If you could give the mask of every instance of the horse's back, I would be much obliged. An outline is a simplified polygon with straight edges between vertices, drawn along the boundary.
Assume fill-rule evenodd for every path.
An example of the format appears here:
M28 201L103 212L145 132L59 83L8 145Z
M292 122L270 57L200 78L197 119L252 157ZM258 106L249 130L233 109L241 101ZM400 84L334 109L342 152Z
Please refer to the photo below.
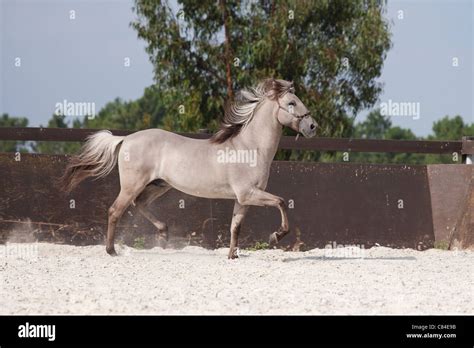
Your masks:
M133 133L129 135L124 139L127 141L144 140L149 139L154 140L170 138L186 138L182 136L172 132L157 128L151 128L149 129L141 130Z

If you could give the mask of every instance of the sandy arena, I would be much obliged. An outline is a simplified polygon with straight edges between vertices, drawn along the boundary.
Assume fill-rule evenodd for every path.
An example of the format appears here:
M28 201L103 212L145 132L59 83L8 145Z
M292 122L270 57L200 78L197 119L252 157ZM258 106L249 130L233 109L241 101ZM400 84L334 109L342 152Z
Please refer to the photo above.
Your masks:
M181 250L165 250L158 248L146 251L123 247L118 248L119 257L112 258L106 254L103 246L81 247L40 243L34 244L10 244L0 246L0 314L474 314L474 251L458 251L395 249L380 247L364 250L339 249L335 252L319 249L303 252L285 252L278 250L242 251L238 260L227 260L226 248L213 251L191 246Z

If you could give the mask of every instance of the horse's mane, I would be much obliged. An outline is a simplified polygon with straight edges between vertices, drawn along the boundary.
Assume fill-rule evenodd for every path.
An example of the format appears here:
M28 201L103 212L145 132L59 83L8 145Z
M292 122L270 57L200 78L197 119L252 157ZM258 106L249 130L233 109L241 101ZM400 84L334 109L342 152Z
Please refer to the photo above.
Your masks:
M235 101L227 101L224 110L224 116L221 122L221 126L218 132L213 135L210 142L217 143L222 143L231 138L235 137L245 127L251 122L256 110L267 97L273 100L280 98L285 94L293 90L293 83L284 80L266 79L256 86L249 89L244 89L236 93Z

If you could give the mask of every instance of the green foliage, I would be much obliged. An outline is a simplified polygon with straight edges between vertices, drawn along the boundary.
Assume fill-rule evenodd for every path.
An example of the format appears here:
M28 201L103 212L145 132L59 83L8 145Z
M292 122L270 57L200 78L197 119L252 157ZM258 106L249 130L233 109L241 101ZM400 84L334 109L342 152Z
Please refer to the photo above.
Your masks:
M85 128L116 129L139 130L155 127L158 127L166 111L164 101L165 95L155 86L151 86L146 88L142 97L137 100L127 102L117 98L113 101L106 104L94 118L85 118L82 125Z
M28 127L28 119L23 117L13 117L4 112L0 118L0 127ZM23 152L27 152L27 146L25 142L21 141L8 141L0 140L0 152L14 152L18 151Z
M36 152L46 154L69 154L76 153L79 149L81 147L81 143L77 142L58 142L47 141L43 142L38 142L32 147ZM72 128L81 128L82 122L78 119L70 119L63 115L59 116L53 115L49 121L47 127L50 128L69 128L69 125L71 122Z
M388 116L383 116L378 109L368 114L365 121L359 123L354 126L353 135L354 138L369 139L380 139L403 140L418 140L411 130L398 127L392 127L392 122ZM418 154L392 153L350 153L350 162L383 163L395 163L416 164L423 160L423 155Z
M380 110L375 110L368 115L365 121L359 123L354 126L353 135L354 138L373 139L412 140L423 140L416 137L411 130L402 128L397 126L393 127L389 117L381 115ZM400 153L350 153L350 162L383 163L418 164L445 163L450 164L456 163L461 161L461 156L458 156L458 161L453 161L453 155L416 154ZM462 118L458 116L451 118L447 116L433 124L433 135L428 136L426 140L460 140L463 135L474 135L474 123L470 125L464 123ZM331 158L324 158L322 160L331 161Z
M460 140L464 136L474 136L474 123L470 124L464 123L463 119L459 115L455 115L457 116L451 118L447 116L435 122L432 129L434 134L427 137L427 140ZM451 155L427 155L425 159L425 163L429 164L436 163L442 163L451 164L456 163ZM458 162L462 161L460 154L458 157Z
M462 136L470 136L474 135L474 123L470 125L464 123L463 119L458 115L454 116L456 117L451 118L447 116L433 123L433 131L434 135L428 137L429 140L458 140L462 138Z
M69 119L63 116L59 116L53 115L48 123L48 127L63 128L67 128L71 126L75 128L114 129L139 130L156 127L158 127L165 112L162 96L156 86L151 86L145 89L143 96L134 101L124 101L117 97L114 101L108 103L93 117L85 117L81 119ZM52 142L43 142L38 145L36 150L41 153L74 153L80 148L80 143Z
M349 134L351 122L347 114L355 115L358 111L374 104L382 88L376 81L381 72L382 65L390 45L390 35L388 25L382 14L383 8L381 2L357 0L353 1L288 1L276 2L188 0L178 2L180 9L176 14L167 1L145 0L136 0L134 9L138 17L131 25L147 44L147 51L153 64L157 89L163 91L163 103L168 112L163 120L164 127L176 131L194 131L200 128L216 129L225 99L233 95L235 90L252 85L264 78L271 77L293 80L297 88L297 94L313 113L321 126L321 136L343 136ZM178 113L179 105L184 106L184 113ZM283 157L290 154L283 152Z
M138 237L134 239L133 248L138 249L144 249L145 247L145 238L143 237Z
M436 249L445 250L449 250L449 242L444 240L440 240L442 241L435 241L434 244L434 248Z
M14 117L10 116L6 113L3 113L0 119L0 127L27 127L28 123L28 119L23 117Z
M250 247L246 249L250 251L264 250L269 249L270 245L269 244L265 242L261 242L257 241L253 247Z
M353 134L353 138L370 139L383 139L386 132L391 128L392 124L389 117L384 117L378 110L368 114L365 121L358 124L354 127Z

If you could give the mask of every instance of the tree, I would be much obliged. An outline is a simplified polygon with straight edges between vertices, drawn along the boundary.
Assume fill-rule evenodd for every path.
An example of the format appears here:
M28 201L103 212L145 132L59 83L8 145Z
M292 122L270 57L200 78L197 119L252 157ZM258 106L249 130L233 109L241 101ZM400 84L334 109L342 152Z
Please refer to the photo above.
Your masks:
M83 122L83 127L88 128L117 129L140 130L158 126L165 113L163 101L165 97L154 85L146 88L142 97L134 101L124 101L117 97L114 101L108 103L92 118L85 118Z
M44 141L46 142L38 142L33 145L33 149L37 152L45 154L70 154L74 153L78 151L82 143L76 142ZM72 128L81 128L82 124L81 119L70 119L63 115L53 115L49 121L47 127L50 128L68 128L70 123L72 126ZM39 126L43 127L42 125Z
M379 110L375 110L369 114L365 120L355 125L353 135L354 138L382 139L405 140L418 140L411 130L402 128L397 126L393 128L389 117L381 115ZM452 164L461 161L460 156L456 157L450 154L436 155L437 154L381 153L355 153L350 156L351 161L360 162L377 163L424 164L443 163ZM465 123L459 115L452 118L445 116L445 117L433 123L433 135L429 135L425 140L460 140L463 135L474 135L474 123L470 125Z
M474 123L470 125L464 122L461 116L457 115L452 118L447 116L433 123L433 135L428 138L434 140L460 140L464 136L474 136Z
M353 133L353 138L372 139L384 139L386 133L390 128L392 124L390 118L381 114L379 110L375 110L367 115L366 120L357 124L354 128Z
M0 118L0 127L28 127L28 119L23 117L13 117L4 112ZM27 151L27 146L25 142L21 141L10 141L0 140L0 152L14 152L18 151L25 152Z
M368 114L365 120L355 125L353 133L353 138L374 139L407 140L417 140L417 138L411 130L402 128L397 126L393 127L390 118L381 114L379 110L375 110ZM421 154L399 153L351 153L350 158L351 162L382 163L390 163L419 164L423 163L425 160L425 155Z
M470 136L474 135L474 123L470 124L470 125L464 122L461 116L457 115L451 118L446 115L445 117L433 123L433 135L428 135L428 140L461 140L463 136ZM426 163L444 163L451 164L456 163L456 156L448 155L428 155L426 159ZM457 162L461 162L461 156L457 155Z
M341 136L350 134L351 121L348 115L355 116L357 112L374 104L381 90L381 85L375 81L379 75L387 52L390 47L390 35L387 23L383 16L384 7L381 2L365 0L345 1L340 0L328 1L242 1L178 0L179 9L173 9L167 1L145 0L136 0L134 8L138 19L130 24L137 30L138 36L146 41L150 59L153 64L157 90L162 91L166 114L162 122L176 131L195 131L200 128L216 129L223 108L224 100L232 97L236 89L256 84L260 80L267 77L281 78L294 81L299 97L314 113L321 126L320 136Z

